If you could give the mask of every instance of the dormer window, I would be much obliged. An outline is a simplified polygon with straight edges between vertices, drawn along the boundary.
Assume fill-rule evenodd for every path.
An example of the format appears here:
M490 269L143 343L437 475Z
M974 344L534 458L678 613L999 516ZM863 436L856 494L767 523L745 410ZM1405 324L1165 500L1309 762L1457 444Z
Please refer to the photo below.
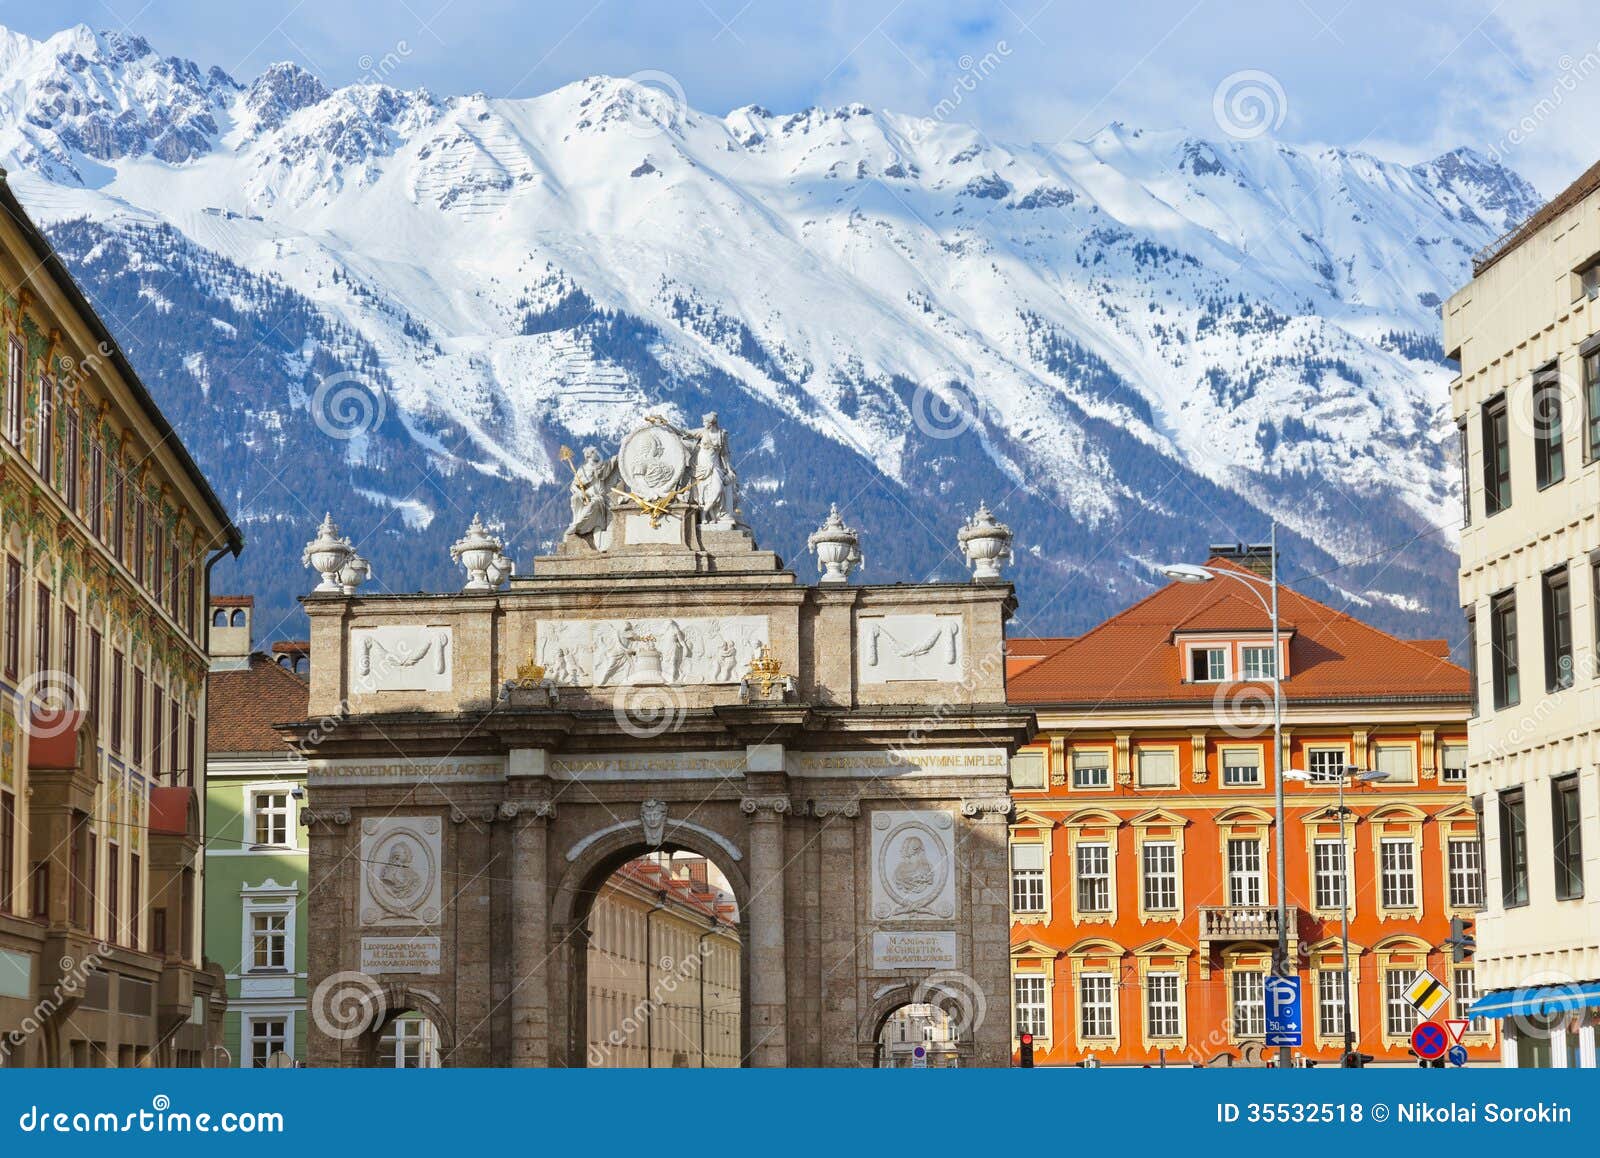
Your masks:
M1223 647L1197 647L1191 650L1191 682L1219 682L1227 679L1227 649Z
M1247 680L1270 680L1274 678L1276 665L1272 646L1244 645L1241 650L1243 678Z

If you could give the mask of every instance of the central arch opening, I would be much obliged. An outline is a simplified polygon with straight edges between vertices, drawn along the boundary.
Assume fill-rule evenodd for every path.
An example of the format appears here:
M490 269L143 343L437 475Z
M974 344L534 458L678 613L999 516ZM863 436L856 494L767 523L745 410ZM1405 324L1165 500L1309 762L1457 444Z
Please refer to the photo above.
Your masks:
M742 1065L743 938L737 901L729 881L713 862L698 853L682 849L654 851L625 860L595 886L587 918L585 1063L594 1068L730 1068Z

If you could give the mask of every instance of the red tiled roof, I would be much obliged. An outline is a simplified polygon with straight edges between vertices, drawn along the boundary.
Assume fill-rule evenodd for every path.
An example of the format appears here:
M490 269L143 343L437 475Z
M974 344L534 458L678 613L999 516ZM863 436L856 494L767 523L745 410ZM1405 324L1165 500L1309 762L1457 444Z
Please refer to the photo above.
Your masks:
M1234 580L1217 580L1195 584L1171 583L1009 679L1008 698L1020 704L1123 704L1212 700L1218 685L1184 682L1180 651L1171 638L1184 631L1235 630L1244 633L1271 632L1268 613ZM1468 699L1471 679L1464 669L1450 662L1441 641L1407 642L1285 587L1280 588L1280 624L1292 627L1284 695L1288 700L1419 698ZM1237 565L1215 557L1206 566L1243 572ZM1028 641L1019 640L1008 646L1026 654Z
M695 881L670 875L659 865L649 860L639 859L628 862L616 871L614 877L630 881L649 891L663 890L669 894L669 900L697 912L706 917L715 916L725 923L738 924L736 906L724 902L721 894L715 887L698 885Z
M1015 638L1006 640L1005 649L1006 676L1008 680L1032 667L1073 641L1073 637L1036 637L1032 638Z
M272 725L306 718L310 691L305 679L290 672L262 653L251 653L248 669L213 671L207 677L207 745L210 752L257 752L280 753L287 751L285 741Z
M212 607L253 607L253 596L247 595L230 596L226 595L213 595L210 601Z

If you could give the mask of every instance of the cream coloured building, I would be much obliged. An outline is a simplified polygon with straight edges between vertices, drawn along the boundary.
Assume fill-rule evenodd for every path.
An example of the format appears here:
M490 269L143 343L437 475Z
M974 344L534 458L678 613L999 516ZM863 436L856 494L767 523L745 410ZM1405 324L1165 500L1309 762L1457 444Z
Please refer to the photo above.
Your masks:
M1596 165L1515 232L1477 257L1473 279L1444 306L1445 350L1461 364L1451 392L1463 463L1464 525L1461 542L1461 594L1475 679L1476 713L1469 726L1469 789L1483 818L1486 907L1476 922L1476 964L1482 997L1474 1011L1504 1018L1504 1061L1513 1066L1594 1067L1600 996L1600 685L1596 660L1600 641L1600 167Z
M623 864L601 888L588 920L588 1065L597 1068L731 1068L740 1066L741 950L737 911L725 882L705 858L657 853Z

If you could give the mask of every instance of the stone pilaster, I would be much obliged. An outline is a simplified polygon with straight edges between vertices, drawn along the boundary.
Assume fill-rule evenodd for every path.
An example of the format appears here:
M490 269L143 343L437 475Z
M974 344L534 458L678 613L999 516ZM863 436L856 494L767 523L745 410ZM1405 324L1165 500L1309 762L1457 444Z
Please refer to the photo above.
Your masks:
M970 1029L976 1066L1005 1067L1010 1064L1010 1023L1008 1001L1010 992L1008 831L1012 804L1008 796L996 795L963 799L961 807L965 833L960 852L970 879L968 910L965 919L969 932L971 978L978 993L990 995L987 1008L974 1008L975 1023Z
M350 810L305 808L302 814L308 833L310 875L306 902L308 975L313 986L340 973L345 966L341 963L343 917L355 876L345 865ZM352 1043L329 1035L323 1028L325 1016L321 1011L330 994L313 990L308 996L306 1036L308 1062L316 1068L363 1065L359 1050L350 1048Z
M551 964L549 938L549 897L546 876L548 852L548 826L556 807L550 802L515 801L502 804L499 815L512 826L512 889L510 1005L511 1009L511 1065L519 1068L552 1065L549 971Z
M857 932L856 833L860 802L853 797L813 802L812 811L819 824L820 864L818 906L820 912L821 1028L821 1065L834 1068L857 1065L856 1037L859 1014L857 984L861 946Z
M748 796L741 801L741 809L749 818L750 897L747 928L750 941L750 1052L747 1064L756 1067L782 1067L787 1064L784 836L790 801L785 795Z

